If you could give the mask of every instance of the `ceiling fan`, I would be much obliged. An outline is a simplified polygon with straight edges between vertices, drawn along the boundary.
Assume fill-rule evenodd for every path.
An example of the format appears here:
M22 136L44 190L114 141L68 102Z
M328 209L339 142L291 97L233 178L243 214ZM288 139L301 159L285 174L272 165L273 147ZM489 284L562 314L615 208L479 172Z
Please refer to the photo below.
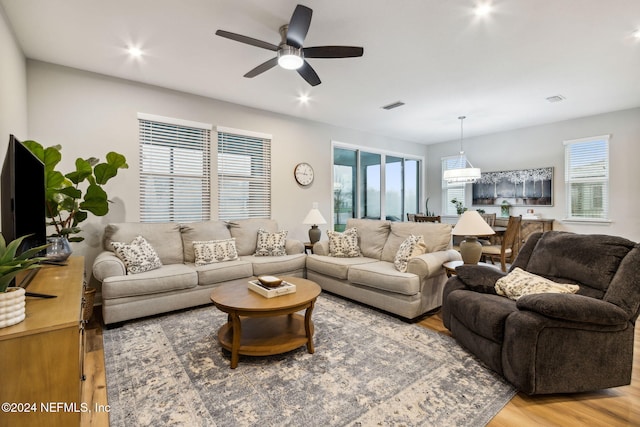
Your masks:
M281 26L279 30L282 40L279 45L276 45L246 36L222 30L216 30L216 35L247 44L277 52L277 56L259 65L244 75L244 77L252 78L278 65L286 69L294 69L312 86L316 86L322 82L315 71L304 58L338 58L359 57L363 55L363 48L350 46L329 46L303 47L303 43L310 26L313 10L303 5L297 5L288 25Z

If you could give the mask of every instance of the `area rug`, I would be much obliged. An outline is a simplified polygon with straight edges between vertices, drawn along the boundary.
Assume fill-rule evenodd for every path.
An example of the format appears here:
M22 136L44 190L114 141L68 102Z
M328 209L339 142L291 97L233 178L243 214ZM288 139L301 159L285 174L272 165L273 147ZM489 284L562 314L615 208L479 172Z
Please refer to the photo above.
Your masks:
M517 393L513 387L487 368L449 337L337 297L322 292L313 311L315 354L309 354L305 347L277 356L259 357L241 356L237 369L230 369L230 353L221 349L217 339L217 329L226 322L226 314L210 306L129 322L121 327L104 331L104 344L111 426L372 426L483 426Z

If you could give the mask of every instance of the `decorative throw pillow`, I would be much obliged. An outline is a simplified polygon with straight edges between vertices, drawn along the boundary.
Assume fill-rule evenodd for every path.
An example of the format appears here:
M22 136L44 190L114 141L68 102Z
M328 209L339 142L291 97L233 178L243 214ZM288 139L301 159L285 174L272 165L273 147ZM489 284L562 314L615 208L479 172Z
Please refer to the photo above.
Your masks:
M234 238L229 239L204 241L193 241L194 256L195 260L195 265L200 266L214 263L234 260L238 259L238 255Z
M282 256L286 255L286 248L285 250L286 239L288 232L284 230L272 233L260 228L258 232L257 242L255 256Z
M396 254L394 261L394 265L399 272L406 272L409 258L426 253L426 245L422 235L411 235L405 239L400 246Z
M505 276L497 280L495 284L495 289L497 294L516 300L525 295L544 293L575 293L579 290L579 285L564 284L560 284L528 272L516 267L515 269Z
M341 257L345 258L362 256L358 243L358 236L356 227L353 227L346 230L342 233L330 230L327 231L329 239L329 256L336 257Z
M112 242L111 244L116 254L123 262L127 270L127 274L136 274L160 268L162 264L156 252L153 248L142 236L138 235L130 244L119 242Z

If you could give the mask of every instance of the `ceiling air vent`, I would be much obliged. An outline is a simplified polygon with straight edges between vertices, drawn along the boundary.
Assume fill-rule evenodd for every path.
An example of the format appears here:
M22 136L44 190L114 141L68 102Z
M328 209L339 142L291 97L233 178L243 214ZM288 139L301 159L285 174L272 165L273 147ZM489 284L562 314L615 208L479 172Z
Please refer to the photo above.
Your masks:
M405 103L400 101L399 101L392 103L382 107L380 107L386 110L389 110L405 105Z
M561 102L562 101L566 99L564 96L560 95L555 95L553 96L547 97L546 100L551 103Z

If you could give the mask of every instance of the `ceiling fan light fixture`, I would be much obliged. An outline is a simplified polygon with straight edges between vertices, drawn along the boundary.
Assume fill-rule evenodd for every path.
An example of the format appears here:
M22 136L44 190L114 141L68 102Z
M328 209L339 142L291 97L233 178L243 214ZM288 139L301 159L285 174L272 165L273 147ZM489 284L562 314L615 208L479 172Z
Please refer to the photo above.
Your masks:
M278 65L286 69L291 70L295 70L299 68L303 65L304 61L302 57L301 49L298 49L291 46L285 45L278 52Z

